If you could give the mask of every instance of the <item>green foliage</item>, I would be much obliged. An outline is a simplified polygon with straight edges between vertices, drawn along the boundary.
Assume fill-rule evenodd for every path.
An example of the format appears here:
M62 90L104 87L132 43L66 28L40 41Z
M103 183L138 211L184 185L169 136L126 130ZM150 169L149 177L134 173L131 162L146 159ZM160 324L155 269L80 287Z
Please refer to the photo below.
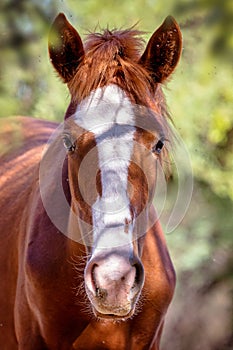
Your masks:
M210 47L210 53L226 61L227 59L232 66L233 37L232 26L233 9L233 5L232 1L226 0L218 1L220 0L199 0L195 1L179 0L174 5L174 13L186 19L187 19L186 26L194 29L198 28L200 23L205 23L204 34L208 30L211 38Z
M57 12L57 7L53 1L5 1L0 3L0 20L2 28L0 46L1 53L0 60L0 116L4 117L8 115L26 115L39 116L43 118L61 120L65 110L65 97L61 99L60 96L66 96L66 89L57 80L49 62L47 50L47 33L52 20Z

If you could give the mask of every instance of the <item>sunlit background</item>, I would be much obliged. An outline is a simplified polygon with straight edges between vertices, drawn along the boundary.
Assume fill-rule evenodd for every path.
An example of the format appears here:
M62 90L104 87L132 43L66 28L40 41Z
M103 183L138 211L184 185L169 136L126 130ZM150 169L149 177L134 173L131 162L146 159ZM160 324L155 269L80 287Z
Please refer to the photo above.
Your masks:
M233 315L232 311L233 289L233 156L233 1L229 0L97 0L56 0L2 0L0 4L0 116L25 115L51 120L62 121L69 99L67 89L58 79L49 61L47 50L47 35L51 22L60 11L64 12L83 38L90 31L99 30L107 26L111 28L127 28L137 23L138 28L145 31L145 41L161 23L167 15L172 14L181 26L183 37L183 52L179 67L164 89L177 130L187 146L191 159L194 176L194 189L191 204L185 218L176 230L166 236L169 248L177 273L177 284L176 295L168 314L162 346L163 350L233 350ZM167 185L172 194L176 181L174 177ZM4 147L0 142L0 150Z

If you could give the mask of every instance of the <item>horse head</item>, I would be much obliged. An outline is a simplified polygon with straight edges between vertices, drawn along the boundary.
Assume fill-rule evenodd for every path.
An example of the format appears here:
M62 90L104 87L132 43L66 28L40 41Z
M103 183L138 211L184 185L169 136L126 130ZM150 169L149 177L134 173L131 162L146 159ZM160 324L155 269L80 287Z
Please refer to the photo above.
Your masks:
M118 31L107 30L103 33L91 34L84 44L76 31L62 13L54 20L49 39L49 50L51 61L59 75L68 86L71 96L71 102L67 112L63 136L63 140L68 156L68 172L71 197L71 205L89 256L84 272L85 288L96 317L125 319L133 315L144 284L144 269L142 261L143 243L149 224L149 215L156 183L156 166L167 156L166 143L170 138L170 129L168 125L166 107L161 85L172 73L178 62L181 50L181 35L178 25L172 17L168 17L151 37L143 53L141 53L143 42L139 36L140 32L133 29Z

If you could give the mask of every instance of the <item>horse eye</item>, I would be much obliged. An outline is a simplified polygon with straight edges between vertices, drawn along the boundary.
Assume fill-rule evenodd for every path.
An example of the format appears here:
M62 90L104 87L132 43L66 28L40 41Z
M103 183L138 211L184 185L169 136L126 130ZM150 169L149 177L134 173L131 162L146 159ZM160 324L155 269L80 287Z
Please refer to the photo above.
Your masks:
M152 148L152 152L158 154L160 154L164 145L164 142L161 138Z
M63 138L62 136L64 147L68 150L66 151L73 152L75 149L75 145L72 141L70 135L63 135Z

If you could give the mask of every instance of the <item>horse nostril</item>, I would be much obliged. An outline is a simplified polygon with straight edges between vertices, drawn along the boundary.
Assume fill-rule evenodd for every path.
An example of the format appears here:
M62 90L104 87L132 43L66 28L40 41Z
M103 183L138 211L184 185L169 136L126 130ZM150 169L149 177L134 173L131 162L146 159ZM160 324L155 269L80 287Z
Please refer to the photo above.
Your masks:
M86 286L93 296L97 294L98 285L96 277L96 269L98 266L98 264L90 262L87 266L85 270L85 282Z
M95 273L95 270L98 266L98 264L93 264L91 271L91 276L92 282L96 290L98 288L97 285Z
M140 261L137 261L132 264L132 265L135 269L135 274L134 283L132 289L136 289L140 290L144 282L144 270L142 264L141 265Z
M134 266L136 271L135 278L135 282L138 283L140 282L141 276L140 276L142 272L142 270L140 266L138 265L140 264L135 264Z

